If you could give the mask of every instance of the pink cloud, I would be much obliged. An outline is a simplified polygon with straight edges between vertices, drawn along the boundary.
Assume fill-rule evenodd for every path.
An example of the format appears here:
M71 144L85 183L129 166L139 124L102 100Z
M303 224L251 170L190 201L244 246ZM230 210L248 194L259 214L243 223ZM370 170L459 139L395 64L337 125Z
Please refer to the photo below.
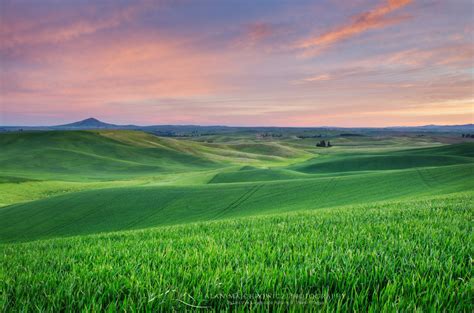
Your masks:
M52 11L47 14L38 16L23 16L19 8L13 8L11 12L5 13L6 18L0 19L0 49L10 49L18 46L48 44L55 44L75 39L81 36L89 35L102 30L115 27L121 24L129 21L150 7L150 3L141 1L134 4L123 7L118 7L108 8L100 18L95 16L102 12L97 12L97 8L93 5L78 7L77 12L65 11Z
M398 23L406 19L406 16L401 16L391 17L387 15L405 6L412 2L412 0L388 0L384 4L377 7L372 10L363 13L352 17L350 22L337 27L331 30L304 40L295 46L300 49L305 49L307 54L315 54L337 43L372 29L382 28L389 25Z
M399 12L413 1L385 1L385 2L330 29L294 44L317 14L334 12L314 11L292 5L292 15L286 10L279 15L255 17L255 22L246 22L247 14L235 20L204 24L201 16L194 22L187 6L171 6L164 11L147 12L150 4L154 10L155 1L135 2L131 5L117 5L115 1L66 6L52 9L38 6L29 11L3 14L0 23L0 94L0 114L11 120L15 114L29 119L62 116L72 120L93 115L107 120L141 124L172 123L309 126L322 125L349 125L356 122L366 126L385 121L399 124L424 120L453 117L453 121L459 121L461 115L453 113L458 105L467 121L465 100L472 98L472 76L469 71L474 54L471 38L472 30L462 21L459 34L455 29L457 18L445 30L446 20L431 24L433 15L423 16L418 10L416 22L424 34L437 34L438 37L422 36L412 28L402 31L396 39L384 31L377 32L355 51L339 51L313 59L296 57L295 52L318 53L363 33L397 23L407 18ZM338 0L340 8L353 12L361 3ZM435 108L439 114L429 115L429 107ZM318 9L328 8L327 2L320 2ZM162 12L173 12L168 17ZM392 117L384 119L383 113Z

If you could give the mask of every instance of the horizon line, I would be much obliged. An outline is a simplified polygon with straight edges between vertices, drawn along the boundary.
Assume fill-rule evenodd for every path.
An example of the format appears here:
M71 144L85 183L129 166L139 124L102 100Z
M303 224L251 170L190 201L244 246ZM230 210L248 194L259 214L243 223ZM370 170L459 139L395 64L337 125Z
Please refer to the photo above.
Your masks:
M459 124L421 124L405 126L398 125L374 126L339 126L335 125L307 126L286 126L272 125L268 126L260 125L236 125L214 124L151 124L147 125L131 124L118 124L106 122L97 118L91 117L64 124L42 125L0 125L0 127L26 127L30 128L41 127L67 127L68 125L84 121L91 119L94 119L101 123L108 124L112 126L125 127L142 127L165 126L183 126L206 127L218 127L241 128L370 128L374 129L381 128L405 128L426 127L430 126L435 127L446 127L465 126L469 126L474 125L473 123Z

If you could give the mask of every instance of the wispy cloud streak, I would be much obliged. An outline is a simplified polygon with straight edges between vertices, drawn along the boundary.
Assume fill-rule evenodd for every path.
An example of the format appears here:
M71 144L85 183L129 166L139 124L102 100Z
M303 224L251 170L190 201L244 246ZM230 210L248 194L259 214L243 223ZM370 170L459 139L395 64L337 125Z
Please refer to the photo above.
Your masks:
M142 1L137 3L116 7L106 7L101 10L92 5L83 6L79 6L76 12L56 10L43 15L34 15L26 17L22 15L22 7L17 7L11 8L5 12L0 20L0 49L10 49L19 46L32 46L40 44L57 44L76 39L81 36L93 34L99 31L115 27L131 20L150 7L151 3Z
M242 1L90 0L59 1L55 0L0 0L0 124L57 124L93 115L117 123L155 124L164 123L313 126L322 125L360 126L417 124L451 121L455 123L470 122L472 115L469 111L473 96L472 62L474 57L471 5L470 0L424 2L411 0L358 0L296 1ZM314 55L318 57L300 57L301 54Z
M371 10L352 17L350 22L342 25L324 33L308 38L297 44L297 48L304 49L306 54L316 54L329 47L339 42L355 36L369 30L384 27L388 25L395 24L407 19L407 15L401 15L393 17L389 14L407 5L413 1L411 0L389 0L383 4Z

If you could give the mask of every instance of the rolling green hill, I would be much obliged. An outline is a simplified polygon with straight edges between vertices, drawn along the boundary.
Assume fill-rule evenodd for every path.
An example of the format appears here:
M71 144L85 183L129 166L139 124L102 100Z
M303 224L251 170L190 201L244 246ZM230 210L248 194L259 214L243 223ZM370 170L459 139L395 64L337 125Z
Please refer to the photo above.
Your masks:
M223 171L217 174L210 182L215 183L243 182L300 179L325 176L339 176L350 175L368 171L372 172L390 170L448 166L462 164L474 164L474 159L473 154L474 148L474 144L459 144L447 146L430 148L413 149L398 151L371 153L372 154L351 151L351 153L343 152L338 152L330 154L323 154L309 160L293 165L288 166L284 168L280 167L266 168L244 167L238 170L230 171Z
M150 147L133 145L111 139L98 133L86 131L72 131L68 132L58 131L50 131L48 132L39 132L4 134L0 135L0 144L2 148L0 155L0 165L2 172L21 177L31 177L41 179L56 179L60 178L64 180L91 179L113 179L166 172L179 172L191 169L205 169L217 167L215 163L207 159L159 146Z
M360 153L354 154L347 154L343 153L329 157L317 158L296 165L290 168L304 173L335 173L357 171L372 171L401 169L425 167L434 167L459 164L474 163L473 153L474 149L474 144L457 144L457 145L429 148L414 149L373 154Z
M295 135L260 139L253 132L191 138L165 138L138 131L97 130L0 133L0 311L117 311L250 310L271 311L306 310L337 311L473 311L469 301L473 234L474 143L442 145L431 137L421 136L332 138L333 148L315 148L315 138L299 139Z
M300 159L308 156L307 152L276 144L246 145L238 143L232 144L211 144L168 138L163 138L137 131L123 131L104 130L100 131L57 131L6 133L0 135L0 166L2 170L1 177L15 177L15 180L30 178L35 179L90 180L109 180L167 173L177 173L191 171L199 171L217 168L231 164L252 163L284 163L293 158Z
M308 159L308 151L277 142L243 144L241 138L226 143L212 144L158 137L138 131L107 131L30 132L0 135L0 141L3 148L0 154L0 194L4 193L5 203L9 204L19 200L33 200L0 208L0 242L12 241L143 228L182 223L329 207L385 200L408 199L413 197L472 190L474 186L473 143L427 148L364 153L357 150L324 150ZM253 160L255 165L240 166L244 154L246 160ZM31 197L21 198L20 194L27 194Z
M304 173L330 173L356 171L368 171L389 170L422 167L431 167L470 163L474 162L470 158L451 156L444 156L406 155L397 156L391 155L381 155L379 156L369 156L347 157L342 157L338 159L325 161L321 161L306 165L295 167L295 169Z
M179 311L211 310L222 311L354 311L434 311L471 312L472 279L471 268L474 237L472 230L472 193L423 198L416 201L369 204L239 219L189 224L143 230L1 245L0 262L2 273L0 310L11 311Z
M219 143L196 142L191 140L158 137L154 135L138 131L99 130L101 131L59 131L0 133L0 206L39 199L74 191L127 185L131 186L149 184L206 184L218 171L241 167L243 163L261 166L276 165L282 166L308 159L313 155L303 149L292 148L282 143L262 143L262 148L257 144L243 143L241 138Z
M311 178L311 176L296 172L291 170L278 168L262 169L253 168L253 169L244 168L237 171L223 172L216 174L208 183L220 183L243 182L268 181L281 180L298 179Z
M79 192L11 206L0 209L0 237L2 241L29 240L40 238L142 228L156 226L234 217L345 205L393 199L405 199L419 196L473 190L474 186L474 164L378 173L366 173L359 175L267 182L178 186L145 186L112 188Z

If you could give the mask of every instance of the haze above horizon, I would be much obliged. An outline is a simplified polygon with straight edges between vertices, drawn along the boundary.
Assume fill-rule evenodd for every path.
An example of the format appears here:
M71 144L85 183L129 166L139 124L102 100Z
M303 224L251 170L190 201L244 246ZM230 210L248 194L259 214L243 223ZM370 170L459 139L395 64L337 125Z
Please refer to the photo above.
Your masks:
M474 122L473 97L474 26L471 1L368 0L346 1L337 0L309 1L185 1L177 3L147 0L131 1L20 1L0 0L0 125L32 126L65 124L92 116L118 124L155 125L171 124L310 127L321 125L344 127L374 127L469 124Z
M94 127L103 128L112 128L117 127L117 129L128 129L132 127L131 129L138 129L156 126L185 126L208 127L227 127L231 128L235 127L252 128L259 128L263 127L276 128L299 128L298 126L289 126L269 125L265 126L255 125L244 126L234 125L208 124L210 125L190 124L169 124L143 125L129 124L131 123L120 124L112 122L105 122L94 117L90 117L85 119L64 124L36 125L0 125L0 127L14 127L12 128L20 127L45 128L76 127L79 129L90 129ZM434 124L424 125L402 126L390 126L386 128L406 128L404 127L412 128L435 127L474 127L474 124L461 124L438 125ZM346 127L334 125L314 125L310 126L304 126L300 128L328 128L328 129L335 128L349 128L351 127ZM353 127L354 129L373 128L385 128L383 127L366 127L362 126L360 127Z

